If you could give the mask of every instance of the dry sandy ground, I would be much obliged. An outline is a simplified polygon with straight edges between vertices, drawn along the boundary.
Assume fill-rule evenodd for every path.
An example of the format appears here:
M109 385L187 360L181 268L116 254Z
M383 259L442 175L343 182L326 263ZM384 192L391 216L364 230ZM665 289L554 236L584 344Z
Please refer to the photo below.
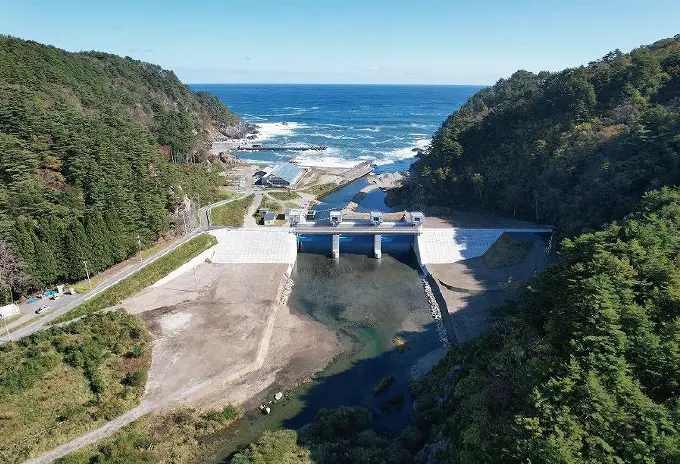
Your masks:
M164 398L182 396L179 392L192 392L182 401L194 406L212 409L231 403L244 403L272 385L282 389L293 386L298 379L305 378L323 368L335 355L339 347L335 334L323 326L305 317L291 314L286 305L279 305L286 264L216 264L206 263L196 267L196 280L192 270L158 288L150 288L122 304L131 312L138 313L146 321L153 338L153 356L144 402L162 403Z
M485 264L483 256L450 264L433 264L427 266L435 283L432 287L436 295L438 290L445 303L442 312L448 309L449 319L446 327L458 343L464 343L473 339L488 329L491 319L491 309L501 306L505 301L514 296L520 283L527 280L538 270L546 266L546 259L544 251L545 243L541 237L535 234L511 234L515 237L533 241L533 246L521 262L514 265L491 269Z
M153 337L152 362L146 391L140 405L113 420L30 461L31 464L47 463L103 438L146 414L182 404L212 411L229 403L245 403L249 408L270 389L284 390L324 368L340 350L338 339L333 332L306 317L292 314L280 299L284 289L286 264L220 264L204 263L162 286L148 288L138 295L122 303L130 312L139 314L146 322Z

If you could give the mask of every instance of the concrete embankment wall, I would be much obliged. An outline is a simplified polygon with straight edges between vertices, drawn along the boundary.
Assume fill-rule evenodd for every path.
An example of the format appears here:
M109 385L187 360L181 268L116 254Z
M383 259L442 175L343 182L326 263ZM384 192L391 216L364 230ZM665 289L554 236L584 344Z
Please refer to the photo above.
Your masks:
M456 337L448 307L441 291L440 284L432 274L428 273L424 276L432 291L432 293L437 303L441 318L447 334L448 340L452 345L459 343Z

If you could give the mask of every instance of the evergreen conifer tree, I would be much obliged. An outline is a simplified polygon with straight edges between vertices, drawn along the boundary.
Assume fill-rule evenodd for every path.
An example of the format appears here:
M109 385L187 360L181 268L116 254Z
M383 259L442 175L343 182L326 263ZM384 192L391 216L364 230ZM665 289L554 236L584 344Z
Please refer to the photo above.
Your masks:
M56 259L50 247L39 239L36 235L33 235L35 254L34 269L32 270L35 283L40 286L46 286L57 281L58 272L59 272Z
M70 281L78 281L86 276L84 261L88 261L88 266L91 262L91 247L83 225L78 219L73 219L69 226L65 242L66 276Z
M130 252L129 246L130 240L128 234L126 234L119 216L115 208L109 208L105 214L105 224L107 228L110 239L110 248L111 254L115 262L120 262L129 256Z
M113 260L112 253L110 248L111 238L108 234L108 230L97 207L89 208L86 219L85 230L91 245L92 267L93 272L98 272L107 268L113 264Z

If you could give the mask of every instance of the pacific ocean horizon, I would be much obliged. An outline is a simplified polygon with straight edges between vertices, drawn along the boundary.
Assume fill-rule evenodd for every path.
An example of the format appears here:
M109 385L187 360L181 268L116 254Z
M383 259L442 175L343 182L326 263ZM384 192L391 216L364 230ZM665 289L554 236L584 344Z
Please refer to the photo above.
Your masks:
M484 86L317 84L190 84L190 89L208 91L216 96L245 122L260 125L260 132L256 141L274 145L327 146L327 150L320 152L251 152L238 154L243 159L262 162L275 162L295 159L300 164L322 166L349 166L368 160L376 162L376 172L390 172L406 170L414 160L418 149L426 148L434 134L448 116Z

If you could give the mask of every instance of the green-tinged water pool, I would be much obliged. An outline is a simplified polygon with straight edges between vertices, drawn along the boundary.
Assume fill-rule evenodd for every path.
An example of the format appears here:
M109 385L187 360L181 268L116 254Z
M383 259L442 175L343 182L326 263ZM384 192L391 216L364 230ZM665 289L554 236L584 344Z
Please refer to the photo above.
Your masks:
M215 460L225 459L241 446L253 441L266 429L298 428L310 422L319 409L353 405L362 406L372 410L376 429L399 430L409 425L412 415L410 395L408 389L410 378L409 372L419 358L441 346L428 307L413 254L403 247L377 260L364 254L342 254L338 261L323 254L300 253L292 277L296 283L288 303L293 309L323 324L341 335L347 349L310 383L286 394L283 400L274 406L270 415L263 415L257 410L249 412L244 419L219 436L210 438L218 441L220 450ZM383 393L375 396L373 389L384 376L394 376L396 381Z

